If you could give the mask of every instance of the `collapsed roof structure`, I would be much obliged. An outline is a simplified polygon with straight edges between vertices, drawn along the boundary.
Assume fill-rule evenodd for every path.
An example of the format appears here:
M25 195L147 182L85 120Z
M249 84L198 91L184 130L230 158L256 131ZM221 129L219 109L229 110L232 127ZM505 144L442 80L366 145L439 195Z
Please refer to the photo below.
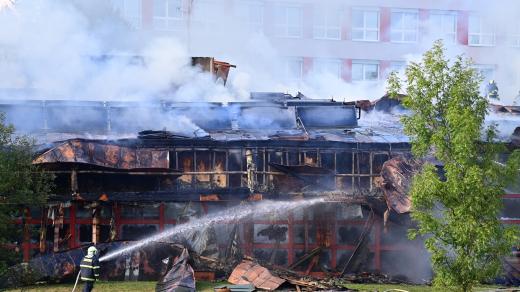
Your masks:
M251 100L244 102L216 103L151 102L143 103L119 102L37 101L0 101L0 108L19 131L34 133L42 143L33 163L55 174L56 191L45 208L27 206L18 222L28 227L21 247L26 262L37 255L61 255L91 243L98 244L138 240L182 222L247 202L251 204L259 200L288 200L319 196L327 196L327 201L309 208L267 215L244 222L233 222L200 230L181 240L193 253L218 260L226 259L233 244L245 255L307 275L322 276L371 271L420 282L431 277L428 255L420 241L409 241L406 235L409 224L410 203L406 193L407 183L418 165L410 159L410 144L394 113L402 110L399 102L385 97L375 102L362 101L349 103L310 99L301 94L294 96L282 93L251 93ZM104 272L102 277L109 279L146 279L159 277L147 267L158 256L152 252L136 251L114 261L118 269ZM520 194L505 194L504 224L520 224ZM215 272L195 265L196 275L212 278ZM362 114L383 115L384 119L360 119ZM517 148L514 135L507 143ZM510 263L518 270L517 260Z

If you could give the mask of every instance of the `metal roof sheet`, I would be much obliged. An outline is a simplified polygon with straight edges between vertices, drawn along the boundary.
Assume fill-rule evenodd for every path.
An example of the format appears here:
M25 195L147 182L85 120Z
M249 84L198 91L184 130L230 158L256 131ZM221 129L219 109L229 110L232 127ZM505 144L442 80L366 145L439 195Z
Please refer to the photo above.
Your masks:
M276 290L279 286L285 282L285 280L276 276L272 275L267 269L253 262L248 260L244 260L237 266L235 268L229 277L228 282L235 284L247 284L252 283L256 288L272 291Z

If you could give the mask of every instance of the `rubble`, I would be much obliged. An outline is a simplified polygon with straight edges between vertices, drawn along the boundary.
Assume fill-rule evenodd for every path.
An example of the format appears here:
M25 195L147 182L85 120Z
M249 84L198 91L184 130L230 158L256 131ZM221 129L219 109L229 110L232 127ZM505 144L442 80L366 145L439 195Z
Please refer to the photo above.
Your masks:
M249 260L244 260L239 265L235 267L228 279L228 282L234 284L253 284L257 288L270 291L274 291L281 285L285 282L285 280L276 276L272 275L267 269Z
M215 287L214 286L214 291L217 292L252 292L256 290L254 285L252 284L243 284L239 285L223 285Z
M404 279L397 277L391 277L385 274L377 273L364 272L360 273L352 274L347 274L343 276L342 280L347 283L366 284L414 284L409 282Z
M80 261L86 253L87 246L82 247L61 252L43 254L35 257L27 263L23 263L9 268L8 272L0 278L0 288L17 287L43 281L48 282L63 282L72 281L79 270ZM100 276L102 280L128 281L149 280L157 280L161 275L162 259L167 258L174 257L182 254L184 247L177 244L162 242L156 242L140 250L132 252L105 262L101 265ZM100 243L96 246L102 255L108 251L128 246L131 242L116 241L118 242ZM193 254L191 256L192 260L200 266L206 266L211 267L215 270L219 270L219 266L209 259Z
M371 210L370 217L366 223L362 232L359 238L355 248L345 264L341 272L340 276L343 276L349 269L355 265L354 261L358 260L359 255L363 245L367 246L366 245L367 241L367 237L369 234L371 230L374 223L374 220L375 216L373 210Z
M211 57L192 57L192 66L197 66L204 71L208 72L212 74L216 82L220 82L224 85L226 84L230 68L236 68L236 66L222 61L218 61Z
M235 269L227 281L231 283L252 283L255 287L267 290L277 289L279 287L284 287L289 284L298 291L317 291L321 290L332 291L352 291L342 286L343 280L333 277L322 279L318 279L311 276L302 276L297 272L293 270L273 265L269 263L246 257ZM268 286L267 288L256 285ZM263 284L265 280L267 283ZM277 284L278 286L274 288Z
M68 255L81 255L81 246L92 243L114 249L185 222L205 216L227 207L267 200L293 201L321 197L324 202L310 208L269 214L195 230L161 245L161 251L142 250L108 262L101 278L117 280L157 280L162 259L180 254L182 249L172 243L183 244L190 252L190 264L194 270L217 278L229 275L245 256L266 269L273 276L284 280L285 285L297 285L303 289L336 289L337 275L358 275L367 281L386 281L383 277L365 276L364 271L391 275L402 274L418 282L429 275L430 270L415 271L408 268L421 260L429 266L426 259L415 258L409 255L424 249L405 239L411 203L407 190L412 176L420 165L409 157L411 145L396 119L389 122L358 120L361 110L382 112L391 115L402 110L401 100L385 96L376 102L364 101L346 103L328 100L311 100L300 94L293 96L283 93L251 93L251 101L223 103L150 101L146 106L127 102L99 102L27 101L22 104L0 103L0 110L5 110L8 116L18 118L18 111L34 116L37 126L21 129L28 132L41 130L40 125L46 125L43 142L33 163L56 176L57 191L44 208L27 207L15 221L23 228L23 242L14 243L41 279L66 280L78 263ZM159 122L176 120L182 114L195 126L187 131L161 129ZM511 197L507 215L508 224L517 224L516 197ZM205 69L216 74L225 73L226 65L213 60ZM61 277L55 271L53 257L66 259ZM81 122L62 124L66 114L81 118ZM517 129L511 141L520 141ZM39 238L31 236L37 229ZM35 252L41 255L31 260Z
M397 112L404 112L405 110L404 106L402 104L402 100L403 100L405 96L400 94L396 97L395 98L390 96L389 94L385 94L384 96L377 100L373 101L373 106L374 110L384 112L391 113L396 111Z
M382 181L380 182L380 186L383 190L385 199L387 203L388 208L400 214L407 213L411 211L411 201L409 195L409 189L413 175L419 170L419 163L413 159L402 156L397 156L385 162L383 165L381 173Z
M189 255L188 251L185 247L182 251L181 255L174 258L172 257L166 258L163 262L166 267L166 271L162 277L161 277L156 286L156 292L195 292L196 290L195 274L193 269L188 263Z

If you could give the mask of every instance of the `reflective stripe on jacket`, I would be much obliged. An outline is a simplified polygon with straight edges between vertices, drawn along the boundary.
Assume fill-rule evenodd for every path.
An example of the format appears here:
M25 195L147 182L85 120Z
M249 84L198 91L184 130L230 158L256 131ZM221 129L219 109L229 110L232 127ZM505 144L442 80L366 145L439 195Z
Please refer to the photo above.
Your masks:
M84 281L95 281L98 277L99 279L99 267L100 269L98 257L94 255L86 255L82 260L80 264L81 279Z

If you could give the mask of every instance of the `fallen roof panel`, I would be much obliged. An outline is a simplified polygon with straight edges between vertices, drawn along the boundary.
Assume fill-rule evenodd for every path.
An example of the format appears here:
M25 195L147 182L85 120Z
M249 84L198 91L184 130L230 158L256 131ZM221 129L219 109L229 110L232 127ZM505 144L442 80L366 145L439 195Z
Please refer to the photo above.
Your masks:
M252 283L256 288L272 291L276 290L277 288L285 282L285 280L276 276L272 275L269 270L249 260L244 260L236 267L228 278L228 282L235 284L247 284Z

